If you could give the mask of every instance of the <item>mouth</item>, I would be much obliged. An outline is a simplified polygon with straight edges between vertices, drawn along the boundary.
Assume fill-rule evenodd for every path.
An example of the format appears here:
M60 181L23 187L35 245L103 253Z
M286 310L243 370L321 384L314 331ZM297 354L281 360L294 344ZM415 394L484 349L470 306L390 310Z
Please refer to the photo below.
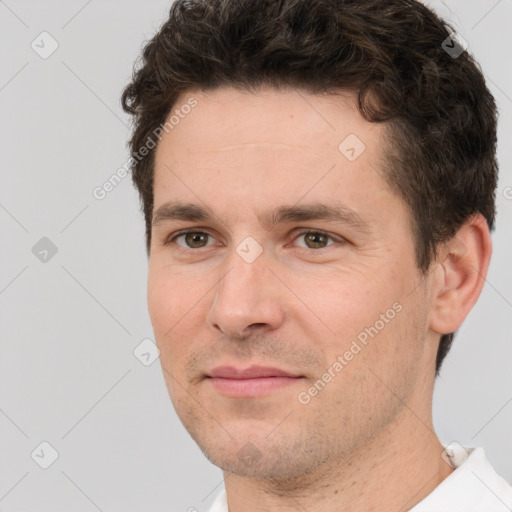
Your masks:
M304 376L285 371L277 368L258 366L253 366L243 369L230 366L220 366L213 369L207 376L207 380L216 391L226 396L234 398L254 398L268 396L278 391L302 381Z

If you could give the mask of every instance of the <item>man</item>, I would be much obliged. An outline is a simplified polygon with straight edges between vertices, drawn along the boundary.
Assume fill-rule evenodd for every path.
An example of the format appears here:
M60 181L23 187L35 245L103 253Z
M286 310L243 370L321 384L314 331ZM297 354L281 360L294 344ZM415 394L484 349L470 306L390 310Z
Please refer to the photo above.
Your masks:
M433 430L431 408L434 381L456 331L478 299L490 261L496 179L496 107L482 75L464 47L435 14L417 1L256 0L179 0L171 7L169 19L144 49L143 60L123 94L123 108L135 117L131 142L133 178L142 198L149 259L148 304L168 391L181 421L208 458L224 471L225 486L213 506L212 511L400 511L500 511L512 508L512 488L490 467L481 447L443 446Z

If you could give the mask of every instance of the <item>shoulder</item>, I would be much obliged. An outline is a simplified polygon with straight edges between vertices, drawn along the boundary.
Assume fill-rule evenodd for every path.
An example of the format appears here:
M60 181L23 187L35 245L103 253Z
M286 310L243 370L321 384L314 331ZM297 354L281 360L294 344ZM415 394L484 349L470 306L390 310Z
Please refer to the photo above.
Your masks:
M494 469L486 457L483 448L479 447L473 448L465 448L460 445L451 446L452 450L450 458L453 463L455 470L430 494L409 512L503 512L512 510L512 486L503 479Z

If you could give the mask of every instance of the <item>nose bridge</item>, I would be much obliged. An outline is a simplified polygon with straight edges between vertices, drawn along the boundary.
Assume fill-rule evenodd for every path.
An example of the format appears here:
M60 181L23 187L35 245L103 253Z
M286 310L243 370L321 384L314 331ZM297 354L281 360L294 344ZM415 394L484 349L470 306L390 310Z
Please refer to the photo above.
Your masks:
M241 243L226 262L226 270L216 289L208 316L208 321L213 327L233 336L241 336L248 327L255 324L265 325L269 328L276 329L283 318L283 310L275 280L267 266L269 264L268 260L261 250L256 256L250 240Z
M269 275L271 273L268 267L271 263L266 253L264 253L262 249L260 254L255 253L250 243L244 242L237 248L236 254L233 255L231 263L234 274L240 282L240 287L246 283L256 288L261 286L263 289L273 285L269 280Z
M255 306L258 300L263 300L265 294L264 290L265 286L269 284L268 275L265 281L265 274L269 272L266 267L267 263L263 254L251 262L246 260L235 251L227 262L227 272L217 288L215 299L217 304L221 302L226 302L241 308L245 308L251 305Z

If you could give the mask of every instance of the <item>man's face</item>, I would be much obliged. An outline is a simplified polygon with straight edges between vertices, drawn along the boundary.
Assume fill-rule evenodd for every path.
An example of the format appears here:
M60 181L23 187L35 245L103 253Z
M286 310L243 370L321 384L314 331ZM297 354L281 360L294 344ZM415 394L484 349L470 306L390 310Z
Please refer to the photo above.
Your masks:
M208 92L183 95L173 111L194 97L198 104L160 140L156 153L154 191L155 212L160 209L159 222L153 225L149 267L148 304L169 395L182 422L210 460L222 468L238 474L275 478L296 477L326 462L358 453L367 442L397 424L411 408L429 406L428 385L433 379L435 354L429 331L429 281L417 271L409 213L403 202L392 192L382 177L385 143L382 125L366 122L358 112L352 95L321 97L296 91L282 92L264 88L257 95L223 88Z

